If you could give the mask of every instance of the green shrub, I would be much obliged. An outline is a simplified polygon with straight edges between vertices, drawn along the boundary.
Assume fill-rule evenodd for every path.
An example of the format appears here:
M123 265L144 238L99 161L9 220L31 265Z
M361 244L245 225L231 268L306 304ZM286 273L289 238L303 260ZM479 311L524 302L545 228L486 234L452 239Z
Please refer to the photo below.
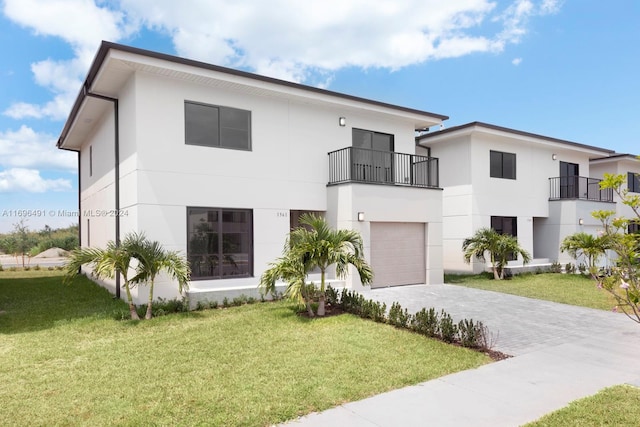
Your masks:
M458 324L458 332L460 344L465 347L472 348L480 348L482 345L482 336L484 332L484 326L481 321L476 323L471 319L462 319Z
M558 261L554 261L551 265L550 270L553 273L561 273L562 271L562 266Z
M454 342L456 338L457 334L457 327L452 318L449 314L442 310L440 317L439 328L438 334L443 341L450 343Z
M433 337L437 336L438 332L438 324L439 322L438 315L433 307L428 310L426 308L422 308L422 309L414 315L412 321L411 325L411 329L418 333L429 337Z
M230 306L230 303L228 298L226 296L223 300L222 305L226 308Z
M411 321L412 315L409 314L407 309L403 310L400 304L396 302L394 302L391 307L389 313L388 319L388 323L394 326L401 328L407 328Z
M40 265L37 264L32 268L36 271L42 270L41 269Z
M567 274L571 274L575 272L575 266L571 263L567 263L565 266L565 271Z

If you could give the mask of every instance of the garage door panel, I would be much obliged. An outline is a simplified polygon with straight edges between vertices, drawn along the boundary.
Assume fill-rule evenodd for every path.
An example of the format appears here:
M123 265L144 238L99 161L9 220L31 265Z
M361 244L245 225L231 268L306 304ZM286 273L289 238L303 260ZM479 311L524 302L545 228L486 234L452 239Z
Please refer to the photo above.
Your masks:
M391 223L371 222L371 265L375 274L372 288L379 287L422 283L426 281L425 261L426 257L425 238L425 223Z

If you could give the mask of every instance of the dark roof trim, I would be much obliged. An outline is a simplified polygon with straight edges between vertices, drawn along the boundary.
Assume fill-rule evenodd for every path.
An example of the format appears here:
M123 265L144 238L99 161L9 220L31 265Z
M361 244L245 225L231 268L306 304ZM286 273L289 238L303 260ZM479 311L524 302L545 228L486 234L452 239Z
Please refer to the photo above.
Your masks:
M590 159L591 162L604 161L608 161L624 159L632 160L636 161L640 161L640 156L635 155L631 154L619 153L615 153L607 157L602 157L598 158Z
M532 133L508 128L481 122L475 121L473 122L429 133L418 137L418 142L419 141L443 134L450 133L469 128L478 127L483 127L489 129L510 133L533 138L541 139L556 143L574 146L576 147L594 150L609 154L615 153L616 151L583 144Z
M111 49L190 66L252 79L330 96L411 113L421 115L425 115L442 120L448 120L448 116L386 103L305 85L251 73L175 56L105 41L102 41L85 80L62 131L57 144L59 148L67 135L79 111L87 92L91 87L108 53Z

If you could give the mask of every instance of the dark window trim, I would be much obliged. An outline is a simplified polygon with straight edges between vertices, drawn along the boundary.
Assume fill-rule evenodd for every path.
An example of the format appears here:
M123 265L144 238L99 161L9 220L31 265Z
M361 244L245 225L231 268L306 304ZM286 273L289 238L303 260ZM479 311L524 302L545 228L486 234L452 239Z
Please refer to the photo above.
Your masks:
M632 172L628 172L627 175L627 187L629 192L640 193L640 174L637 174Z
M220 235L220 226L219 224L222 217L222 213L226 211L244 211L250 213L250 223L249 227L251 235L250 236L249 243L250 247L248 253L248 267L249 271L247 275L227 276L222 275L214 276L192 276L190 281L211 280L223 280L244 279L254 277L255 270L254 269L255 252L254 235L254 210L246 208L219 207L201 206L186 206L186 215L187 257L190 263L189 257L190 253L189 252L190 224L189 213L191 209L198 209L210 211L219 211L218 232ZM222 240L220 240L220 244L222 244Z
M490 177L495 178L517 180L517 157L515 153L504 152L495 150L490 150ZM508 172L505 168L505 155L513 156L513 176L509 176ZM500 154L500 172L494 175L492 166L493 162L493 158L495 154Z
M93 172L92 163L92 146L89 146L89 176L91 177Z
M184 110L185 124L184 128L185 136L185 145L208 147L244 151L252 151L252 111L240 108L221 105L212 104L189 100L184 100ZM218 113L218 145L206 144L199 144L189 143L187 139L186 112L187 104L199 105L217 109ZM222 145L222 131L223 127L220 121L220 113L222 109L237 110L249 113L248 124L248 145L246 148L232 147Z

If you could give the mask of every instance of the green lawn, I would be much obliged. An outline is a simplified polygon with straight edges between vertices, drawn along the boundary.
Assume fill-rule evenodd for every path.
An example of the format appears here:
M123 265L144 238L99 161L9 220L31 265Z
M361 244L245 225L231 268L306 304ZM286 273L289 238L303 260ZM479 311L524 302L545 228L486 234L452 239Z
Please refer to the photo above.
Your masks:
M127 307L84 278L79 278L70 286L61 285L61 275L56 272L31 271L22 273L0 272L0 404L4 424L19 425L246 425L263 426L291 419L297 416L462 370L477 367L491 361L485 355L349 315L313 320L298 317L289 304L283 302L248 305L235 308L177 314L140 322L115 320Z
M475 288L500 292L521 296L604 310L612 310L616 305L614 298L604 290L598 289L594 281L588 277L572 274L545 273L543 274L527 274L517 275L508 280L493 280L492 275L445 275L445 283L453 284Z
M577 426L585 427L608 426L616 427L621 426L640 426L640 388L625 385L621 385L604 389L595 395L572 402L566 407L545 416L535 422L525 425L529 427L554 427Z

